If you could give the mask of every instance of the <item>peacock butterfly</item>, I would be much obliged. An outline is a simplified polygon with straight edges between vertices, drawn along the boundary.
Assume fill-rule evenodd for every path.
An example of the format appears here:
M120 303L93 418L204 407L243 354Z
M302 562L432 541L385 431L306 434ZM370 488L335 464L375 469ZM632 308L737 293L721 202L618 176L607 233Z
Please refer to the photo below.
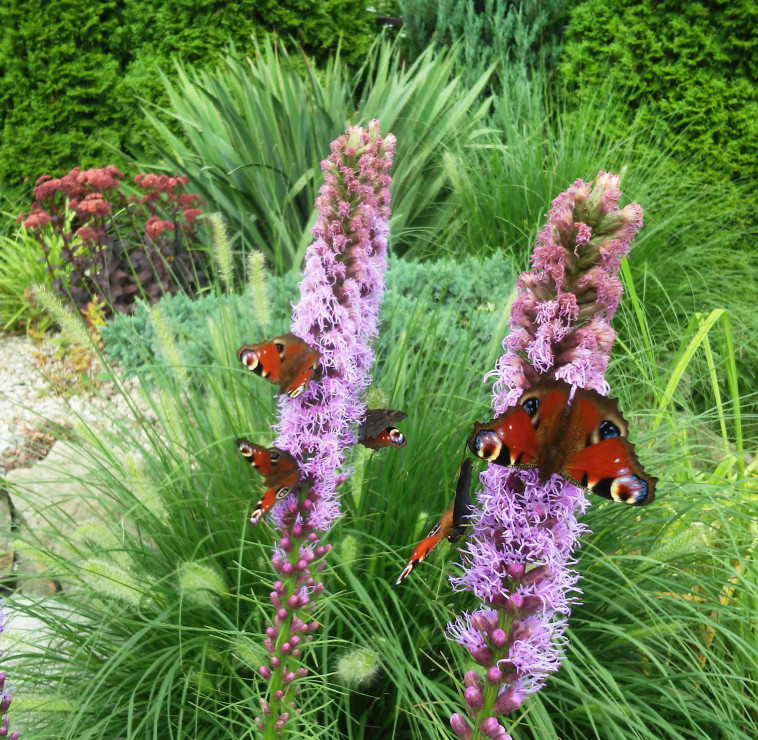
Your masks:
M634 446L627 440L628 426L617 406L617 400L604 397L590 389L574 389L563 381L543 379L522 394L516 405L486 424L476 423L467 444L475 456L505 467L522 469L537 468L543 484L555 472L574 485L605 498L633 505L645 505L653 500L657 478L647 475L635 455Z
M252 514L250 520L251 525L257 524L263 515L279 500L283 498L290 492L297 492L300 481L300 475L296 460L287 453L274 447L266 448L252 443L245 438L238 438L236 442L238 449L257 471L264 476L264 484L268 487Z
M397 579L393 588L405 580L419 563L423 561L442 540L446 538L452 543L457 542L463 535L468 524L472 473L472 464L470 458L463 458L459 472L455 496L453 503L443 515L439 522L419 544L414 550L409 561Z
M407 441L404 435L394 425L407 418L407 413L398 410L378 409L368 409L365 417L358 430L358 442L371 449L378 449L389 446L401 448L405 446Z
M313 349L300 338L291 333L251 345L243 345L236 354L243 365L266 380L279 385L280 393L285 393L292 398L296 398L302 394L316 371L320 358L319 352Z

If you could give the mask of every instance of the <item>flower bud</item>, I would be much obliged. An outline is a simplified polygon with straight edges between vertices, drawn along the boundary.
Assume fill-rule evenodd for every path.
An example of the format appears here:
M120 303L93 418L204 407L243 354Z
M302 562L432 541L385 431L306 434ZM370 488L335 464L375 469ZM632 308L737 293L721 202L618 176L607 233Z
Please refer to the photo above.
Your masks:
M520 707L524 700L524 698L514 686L508 686L500 693L493 707L494 711L500 714L507 714Z
M483 704L483 695L481 691L478 687L470 687L465 689L464 694L464 698L468 707L477 710L482 708Z
M484 648L477 648L470 651L473 659L482 666L490 666L493 661L493 656L491 650L485 646Z
M259 670L259 671L261 675L265 680L269 680L271 678L272 674L271 670L266 666L261 666Z
M482 685L482 681L480 677L475 670L470 670L466 672L464 677L464 681L466 688L471 687L479 687Z
M458 713L454 713L450 719L450 725L454 732L460 740L470 740L472 732L468 723L464 717Z
M503 675L501 670L496 665L491 666L486 673L486 678L489 683L497 685L501 684Z
M540 565L526 572L522 579L522 584L527 585L538 584L547 578L548 579L552 577L552 573L547 565Z
M503 649L508 643L508 635L502 628L498 628L494 629L490 637L491 642L493 646L497 649Z

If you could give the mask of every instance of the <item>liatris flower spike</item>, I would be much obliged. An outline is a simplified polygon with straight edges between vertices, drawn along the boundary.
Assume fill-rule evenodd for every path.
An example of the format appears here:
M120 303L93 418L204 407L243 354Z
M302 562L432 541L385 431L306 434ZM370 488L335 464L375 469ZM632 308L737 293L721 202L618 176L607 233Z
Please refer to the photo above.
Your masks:
M601 170L594 185L579 180L553 201L546 227L539 233L532 260L534 271L521 274L503 354L491 375L495 377L493 408L498 417L490 423L477 425L468 443L473 452L491 463L481 477L482 487L472 517L473 533L463 552L462 573L450 579L455 590L471 590L483 603L471 614L465 613L448 626L448 636L463 645L480 668L466 673L464 697L469 718L457 712L449 721L459 739L510 738L497 717L515 711L559 666L564 652L567 619L579 593L577 573L569 567L585 526L575 519L589 505L580 487L610 498L638 505L652 500L656 479L645 474L626 438L627 427L614 402L599 395L608 391L604 376L615 334L609 323L623 291L616 272L642 222L642 210L636 203L619 210L619 177ZM611 460L609 448L624 459L621 465Z
M299 709L295 707L296 682L307 674L300 655L318 625L313 619L313 598L324 590L314 577L331 546L318 541L340 514L336 490L348 475L342 468L345 448L356 443L356 427L368 415L364 398L375 354L368 343L377 335L379 308L383 293L388 233L390 169L395 145L394 135L380 136L378 121L372 121L367 130L354 126L332 143L330 156L321 163L325 181L315 202L320 216L313 230L315 239L305 253L305 271L289 335L274 340L275 357L267 346L252 345L239 351L242 363L280 385L278 436L272 449L296 461L298 483L274 495L282 501L272 509L272 519L282 535L271 560L280 577L270 596L276 615L266 631L265 646L271 656L268 664L260 667L260 675L268 682L266 698L261 698L262 715L255 722L266 738L276 737ZM281 481L272 481L262 468L267 484L275 488ZM386 444L402 446L397 437ZM388 417L385 429L398 417ZM361 432L364 441L373 438ZM248 443L252 457L255 446Z

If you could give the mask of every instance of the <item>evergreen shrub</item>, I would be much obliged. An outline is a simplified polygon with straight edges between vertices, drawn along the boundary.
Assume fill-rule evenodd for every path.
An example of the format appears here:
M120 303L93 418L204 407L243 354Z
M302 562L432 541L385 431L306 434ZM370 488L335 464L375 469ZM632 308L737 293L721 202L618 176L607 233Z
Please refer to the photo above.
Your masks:
M89 3L56 0L8 0L0 4L0 190L30 185L42 172L66 170L74 166L91 167L113 158L113 147L151 155L144 119L138 110L141 102L166 106L167 99L158 68L172 69L172 56L197 64L210 64L231 39L242 57L255 51L250 36L292 38L319 64L339 48L342 58L350 64L361 63L374 33L373 16L367 11L365 0L285 0L281 2L252 0L202 0L165 3L154 0L99 0ZM117 166L123 166L124 160L115 158Z
M450 47L460 42L461 49L457 71L469 82L474 82L493 62L498 70L492 79L498 79L503 66L510 62L531 66L543 63L548 69L552 69L559 55L566 5L566 0L425 0L399 0L400 11L403 21L403 49L413 60L430 44Z
M436 346L441 357L449 347L462 345L476 337L490 339L502 318L517 275L512 264L502 251L485 258L443 259L426 262L407 261L396 257L390 257L387 274L387 293L382 305L382 323L403 331L410 317L422 318L430 333L436 333ZM270 326L262 323L256 313L255 302L249 294L225 296L207 295L195 300L183 294L164 297L159 304L162 317L175 339L185 366L206 366L212 363L211 322L218 322L223 309L238 325L247 327L247 334L239 340L250 343L286 332L290 303L297 294L298 273L291 271L284 275L270 278L267 291L271 304L269 315L285 318ZM160 355L159 341L150 314L150 307L139 301L132 316L117 315L100 331L107 357L119 363L126 374L148 374ZM390 350L385 345L398 341L392 332L384 331L378 342L377 355ZM411 348L423 338L406 337L403 341Z
M752 0L719 0L685 3L670 1L639 0L632 3L621 0L586 0L571 11L559 73L569 89L579 96L604 84L614 90L624 89L628 108L619 109L614 128L619 136L628 128L630 115L635 115L657 135L663 135L680 158L699 157L705 178L713 182L743 180L748 192L755 192L758 181L758 49L758 5Z

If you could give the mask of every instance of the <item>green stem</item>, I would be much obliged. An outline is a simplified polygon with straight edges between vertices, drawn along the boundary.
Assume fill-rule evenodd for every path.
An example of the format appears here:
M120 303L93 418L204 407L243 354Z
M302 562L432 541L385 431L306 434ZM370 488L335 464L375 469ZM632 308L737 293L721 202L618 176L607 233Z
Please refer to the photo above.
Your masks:
M485 677L482 691L483 695L483 704L473 721L474 723L472 730L471 740L489 740L479 729L482 722L488 717L492 716L494 712L493 708L498 696L501 686L496 684L490 684ZM518 612L511 615L501 610L497 610L500 612L499 623L499 627L504 630L509 636L513 625L513 624L519 617ZM507 657L509 650L509 646L499 649L491 648L494 657L491 665L496 665L498 661Z

